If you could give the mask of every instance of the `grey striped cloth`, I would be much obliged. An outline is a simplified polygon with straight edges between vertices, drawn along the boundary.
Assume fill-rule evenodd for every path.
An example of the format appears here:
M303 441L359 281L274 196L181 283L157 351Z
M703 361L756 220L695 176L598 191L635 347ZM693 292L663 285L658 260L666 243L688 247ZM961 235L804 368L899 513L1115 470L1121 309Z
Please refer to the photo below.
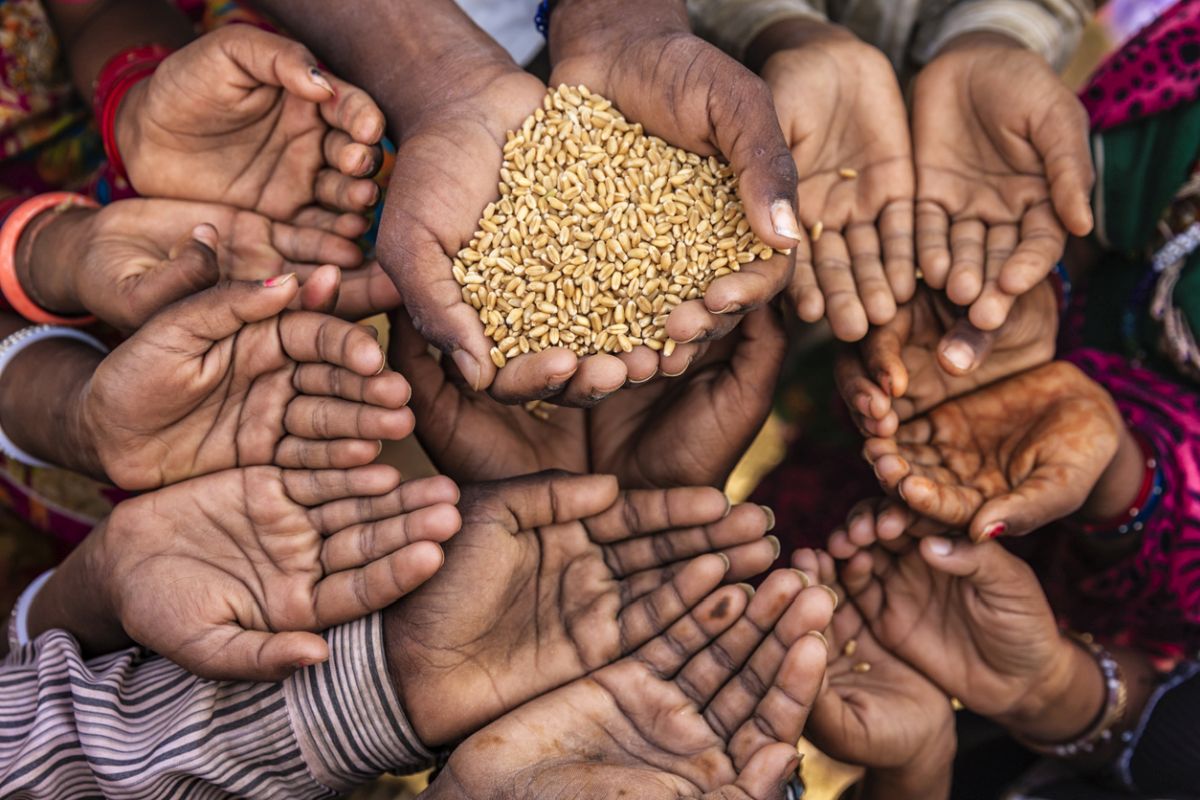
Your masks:
M74 639L63 631L50 631L0 663L0 798L31 798L314 798L338 796L385 771L413 772L432 764L432 754L421 746L406 719L387 673L380 613L326 632L332 656L327 663L300 671L283 683L215 682L197 678L165 659L134 648L85 662Z
M1008 35L1043 56L1058 69L1064 66L1078 45L1085 25L1096 8L1093 0L687 0L696 31L740 59L746 47L770 25L787 18L796 17L831 21L845 26L887 55L902 76L909 76L953 38L969 32L992 32Z

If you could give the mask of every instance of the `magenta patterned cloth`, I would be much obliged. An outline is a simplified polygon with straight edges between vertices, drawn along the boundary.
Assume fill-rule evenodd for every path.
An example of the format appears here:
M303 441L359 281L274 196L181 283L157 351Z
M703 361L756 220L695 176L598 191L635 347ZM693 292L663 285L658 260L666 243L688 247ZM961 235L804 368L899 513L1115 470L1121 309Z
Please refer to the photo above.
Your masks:
M1095 350L1080 350L1065 357L1110 391L1128 425L1151 443L1161 466L1164 488L1162 499L1143 529L1140 549L1124 560L1097 573L1063 547L1049 565L1041 558L1043 584L1057 613L1072 627L1118 643L1144 648L1165 656L1180 656L1200 652L1200 399L1193 391L1155 372L1135 366L1122 357ZM1059 538L1065 543L1069 536L1062 532Z
M1088 111L1093 131L1103 131L1128 122L1164 112L1184 103L1194 101L1200 93L1200 0L1180 0L1137 34L1100 67L1079 96Z

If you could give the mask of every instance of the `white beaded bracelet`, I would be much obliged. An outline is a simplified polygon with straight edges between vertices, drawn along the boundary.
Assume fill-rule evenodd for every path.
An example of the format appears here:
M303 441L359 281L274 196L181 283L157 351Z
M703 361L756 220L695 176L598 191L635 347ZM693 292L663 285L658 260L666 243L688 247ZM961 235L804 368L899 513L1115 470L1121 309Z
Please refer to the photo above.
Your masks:
M53 325L40 325L21 329L0 342L0 378L11 361L23 350L36 343L50 339L73 339L84 343L107 355L109 349L93 336L73 328ZM15 445L0 426L0 452L14 460L33 467L49 467L54 466L26 453Z

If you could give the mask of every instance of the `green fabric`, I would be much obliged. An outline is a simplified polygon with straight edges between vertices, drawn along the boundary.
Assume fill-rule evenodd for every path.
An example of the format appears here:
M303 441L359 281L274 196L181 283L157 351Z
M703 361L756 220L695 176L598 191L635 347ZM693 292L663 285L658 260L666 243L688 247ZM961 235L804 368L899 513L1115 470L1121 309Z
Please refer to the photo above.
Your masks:
M1105 234L1111 247L1118 250L1142 252L1152 241L1158 221L1189 176L1200 145L1200 103L1190 103L1136 124L1122 126L1102 135L1102 149L1097 159L1101 168L1100 189L1102 193Z

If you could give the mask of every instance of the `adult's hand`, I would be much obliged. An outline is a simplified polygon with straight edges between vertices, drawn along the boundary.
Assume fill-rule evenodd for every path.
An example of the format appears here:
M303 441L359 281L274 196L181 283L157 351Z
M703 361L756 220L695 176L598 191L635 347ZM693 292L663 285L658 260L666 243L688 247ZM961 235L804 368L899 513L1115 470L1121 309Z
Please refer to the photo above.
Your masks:
M433 800L513 797L585 797L607 800L630 796L652 800L703 798L707 800L777 800L799 764L796 745L823 674L827 650L821 638L806 634L823 629L833 608L828 594L815 588L802 591L799 576L785 571L770 576L749 603L740 589L728 586L697 602L672 626L664 621L652 637L633 654L510 712L460 745L429 791Z
M136 84L123 99L116 123L117 143L133 187L142 195L221 203L257 212L272 219L326 229L347 237L359 236L369 225L360 215L378 200L378 188L370 178L380 163L379 145L385 128L383 114L366 92L322 72L312 54L298 42L246 25L232 25L209 33L169 56L149 79Z
M920 515L951 526L966 528L974 540L1026 534L1081 508L1117 453L1126 427L1112 399L1105 390L1068 362L1053 362L940 405L925 415L900 426L894 439L870 438L863 449L887 491L898 491L905 503Z
M827 316L835 336L848 342L863 338L870 325L885 325L895 316L897 303L906 302L914 292L913 213L915 181L907 111L893 67L883 54L840 26L807 20L785 19L762 32L748 51L771 90L786 140L791 149L799 176L797 192L800 220L808 231L822 231L811 243L811 259L798 256L787 296L801 318L811 323Z
M760 507L748 503L731 510L722 492L709 488L619 492L613 476L546 473L464 488L460 508L464 528L447 547L446 562L436 578L398 605L387 617L385 631L391 671L410 719L424 744L437 747L466 735L525 702L613 662L647 642L725 580L741 580L767 569L778 553L778 543L764 537L769 519Z
M912 120L917 181L916 237L918 261L927 282L960 306L970 306L969 320L981 330L994 330L1003 324L1016 299L1044 279L1063 253L1068 235L1086 236L1094 226L1088 198L1094 179L1089 150L1087 116L1079 101L1042 58L999 34L972 34L958 38L922 70L914 83Z
M859 428L870 436L893 436L899 424L943 402L1049 361L1054 356L1058 326L1057 296L1047 280L1017 298L1004 324L994 331L980 331L941 292L922 285L911 301L901 306L892 322L870 331L862 343L839 354L834 372L840 392Z
M381 439L401 439L413 430L412 413L405 407L410 388L402 376L386 370L384 355L369 329L318 313L284 310L298 295L297 281L290 274L263 282L226 282L167 307L101 362L83 390L71 418L79 421L100 472L125 490L148 489L236 466L271 465L294 468L347 468L369 463L378 455Z
M642 124L646 132L688 151L727 159L738 178L738 190L750 227L763 242L779 251L794 247L804 239L795 216L796 168L779 127L769 88L756 75L689 31L685 4L679 0L651 3L634 0L564 0L556 6L550 26L551 85L582 85L612 101L630 121ZM713 281L702 300L687 301L673 310L667 322L667 332L675 341L686 343L725 336L744 312L765 304L786 287L792 272L792 258L781 254L766 261L757 260L743 266L740 271ZM692 347L661 360L662 369L675 373Z

